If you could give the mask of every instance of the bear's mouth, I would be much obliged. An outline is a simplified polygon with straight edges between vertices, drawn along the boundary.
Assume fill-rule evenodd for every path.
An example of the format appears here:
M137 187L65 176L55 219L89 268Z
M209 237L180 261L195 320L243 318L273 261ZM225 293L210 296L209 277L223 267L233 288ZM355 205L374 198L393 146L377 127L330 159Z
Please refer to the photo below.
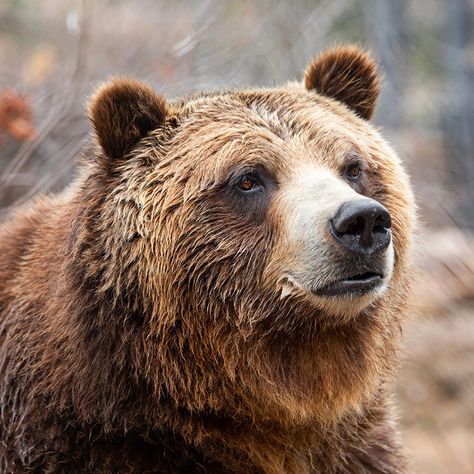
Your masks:
M344 295L361 296L373 291L383 283L383 276L381 273L371 272L364 272L364 273L353 275L331 283L323 287L313 290L313 293L318 296L340 296Z

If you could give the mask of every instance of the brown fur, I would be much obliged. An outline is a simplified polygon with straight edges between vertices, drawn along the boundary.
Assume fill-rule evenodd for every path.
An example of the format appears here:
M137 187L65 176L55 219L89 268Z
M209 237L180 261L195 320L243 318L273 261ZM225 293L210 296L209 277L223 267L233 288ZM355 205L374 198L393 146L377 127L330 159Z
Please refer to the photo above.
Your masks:
M304 82L308 90L314 89L318 93L342 102L364 119L370 119L375 109L376 101L380 91L380 81L376 65L369 55L355 46L345 45L326 51L314 59L306 70Z
M358 473L397 473L405 470L386 390L395 366L402 314L406 309L410 239L414 211L408 180L393 152L372 127L335 100L308 93L301 85L267 90L225 91L199 95L170 103L163 121L164 102L134 92L135 83L121 82L103 89L92 103L91 116L103 151L89 152L77 180L61 195L40 198L15 213L0 229L0 468L2 472L55 472ZM366 161L368 181L362 192L382 202L392 214L395 269L389 292L352 318L335 319L297 295L281 300L273 284L278 265L287 258L282 232L288 210L279 198L243 204L235 199L224 184L230 171L257 162L274 172L282 188L302 165L315 164L336 171L347 149L357 149ZM141 113L161 124L133 146L138 133L127 134L126 119L135 124ZM118 121L114 116L121 90L134 97Z
M123 78L103 85L91 100L89 107L91 121L96 131L98 141L107 156L113 159L122 157L142 138L149 132L159 127L164 122L167 111L166 99L156 93L149 87L135 80Z

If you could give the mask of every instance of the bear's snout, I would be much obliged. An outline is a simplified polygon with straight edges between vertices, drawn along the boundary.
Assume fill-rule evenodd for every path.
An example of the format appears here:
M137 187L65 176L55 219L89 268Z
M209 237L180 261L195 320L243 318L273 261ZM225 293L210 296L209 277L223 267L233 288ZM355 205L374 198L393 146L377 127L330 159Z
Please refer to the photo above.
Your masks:
M372 199L359 199L346 202L341 205L333 218L329 220L329 228L332 236L338 244L351 253L358 254L363 256L370 257L381 252L387 248L391 240L391 218L387 209L380 203Z

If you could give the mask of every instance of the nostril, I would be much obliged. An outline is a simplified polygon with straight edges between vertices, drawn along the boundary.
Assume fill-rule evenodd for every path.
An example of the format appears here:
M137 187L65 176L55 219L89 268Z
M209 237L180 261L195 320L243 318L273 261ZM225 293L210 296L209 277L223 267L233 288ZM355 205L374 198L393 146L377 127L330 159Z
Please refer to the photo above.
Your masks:
M359 235L363 233L364 232L365 224L366 226L365 219L362 217L357 217L357 218L348 224L347 229L345 233L351 235Z
M384 210L377 218L375 222L374 228L379 228L383 230L387 230L387 229L391 228L392 223L391 221L391 217L388 211Z

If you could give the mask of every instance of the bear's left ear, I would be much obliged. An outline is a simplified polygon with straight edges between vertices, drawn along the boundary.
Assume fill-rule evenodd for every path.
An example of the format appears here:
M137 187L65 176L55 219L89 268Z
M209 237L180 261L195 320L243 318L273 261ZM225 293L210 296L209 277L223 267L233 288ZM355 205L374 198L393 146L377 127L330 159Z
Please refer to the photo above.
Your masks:
M304 80L305 87L309 90L314 90L320 94L340 101L364 119L368 120L372 117L380 90L380 79L376 62L365 52L355 45L344 45L327 50L315 58L307 67Z
M89 116L97 136L98 141L106 156L111 159L120 158L127 154L135 144L149 132L157 128L164 123L167 113L167 106L166 99L157 93L150 87L136 80L125 78L116 78L101 86L89 103Z

